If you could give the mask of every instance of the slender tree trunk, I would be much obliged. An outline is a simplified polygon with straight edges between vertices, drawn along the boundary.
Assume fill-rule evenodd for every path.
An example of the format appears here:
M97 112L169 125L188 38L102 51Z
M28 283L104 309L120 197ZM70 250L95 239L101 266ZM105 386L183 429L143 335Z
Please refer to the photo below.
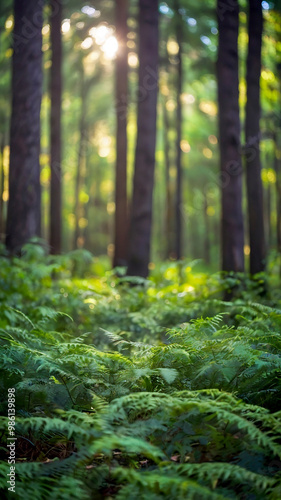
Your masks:
M237 45L239 21L239 11L238 4L231 9L222 9L228 4L227 0L218 0L218 14L219 36L218 61L217 65L218 79L219 123L222 204L222 270L238 272L244 270L244 236L242 206L242 168L241 164L240 131L238 77L238 49Z
M277 132L274 137L275 151L275 156L274 165L276 176L276 197L277 219L276 228L277 240L277 251L281 256L281 162L280 157L281 147L279 147L277 136Z
M190 232L191 250L191 255L192 259L196 259L201 256L198 255L198 250L200 247L200 239L198 233L198 223L196 214L193 214L189 216L189 226Z
M96 235L98 231L97 230L97 222L95 217L95 223L94 232L93 234L93 229L90 225L90 221L94 220L91 216L92 210L94 209L96 214L97 213L95 209L95 199L90 189L89 195L89 199L85 207L85 217L88 222L84 232L84 245L86 249L96 254L97 252L95 245L93 245L91 236L94 234Z
M178 64L177 87L177 102L176 125L176 132L177 136L176 143L176 150L177 154L176 161L177 176L176 185L176 236L175 248L177 261L182 257L182 152L181 148L182 130L182 101L181 103L183 73L182 66L182 19L179 10L178 2L176 2L176 14L178 22L177 25L177 40L179 49L178 52Z
M61 113L62 87L62 42L61 35L62 7L61 0L51 0L51 18L50 22L51 28L51 37L52 59L50 87L51 108L50 129L50 150L51 172L50 209L50 252L58 255L61 251L62 216L61 212L62 208L61 181Z
M21 247L33 236L40 235L41 201L39 156L40 152L40 114L42 86L42 2L23 0L14 0L14 46L12 70L12 111L10 135L10 160L9 183L9 196L6 235L6 243L8 250L12 253L20 252Z
M208 212L208 201L206 191L204 194L204 219L205 225L204 223L205 228L204 237L204 259L205 261L209 266L210 262L210 226Z
M165 233L167 237L166 250L166 258L169 258L174 252L174 240L172 228L173 213L172 200L172 190L170 170L171 170L170 153L169 132L170 126L168 114L166 106L166 99L163 99L163 134L165 161L165 172L166 194L166 202L165 225Z
M265 212L264 225L265 235L266 249L266 253L269 253L272 245L272 226L271 222L272 200L272 187L270 182L268 182L264 185L263 183L263 196ZM271 161L271 154L269 153L264 157L265 164L269 165Z
M150 254L153 191L154 179L156 132L157 85L158 79L158 0L139 0L139 95L138 104L137 137L133 191L132 210L129 241L128 275L147 277Z
M277 219L276 235L277 237L277 250L280 256L280 277L281 275L281 158L281 123L280 112L277 121L276 126L276 130L273 138L274 142L274 166L276 174L276 197ZM279 79L279 83L280 91L281 93L281 63L279 62L276 66L276 72Z
M3 133L1 141L1 153L0 151L1 156L1 160L0 181L0 231L0 241L2 244L4 233L4 202L3 198L4 188L4 178L5 180L4 173L4 157L5 141L5 137Z
M75 222L75 226L73 248L75 249L79 247L79 239L80 233L79 222L81 215L81 206L79 198L80 191L82 178L82 173L83 159L85 155L84 147L85 145L86 118L86 93L87 91L84 80L84 74L82 69L81 82L81 110L79 132L79 143L78 150L77 169L75 185L75 203L74 208Z
M277 245L277 249L279 256L279 275L281 278L281 165L280 154L281 148L279 148L276 141L275 167L276 177L276 202L277 216L276 227Z
M88 222L87 226L84 229L84 235L83 233L84 241L84 246L86 249L91 251L90 247L89 238L89 221L90 209L92 204L91 195L89 195L89 198L85 206L85 210L84 214L85 218Z
M268 183L266 191L266 205L267 211L266 209L267 219L267 251L269 252L271 248L272 240L271 218L271 208L272 204L271 199L271 185L272 184Z
M249 38L247 64L247 93L246 116L246 170L248 211L249 229L250 255L250 273L253 275L265 269L265 242L263 212L263 193L261 175L260 148L259 149L260 137L260 84L261 62L261 53L263 22L262 7L260 0L249 0L249 13L248 30Z
M117 120L116 135L116 168L115 191L115 221L114 252L113 267L126 265L128 252L128 218L127 195L127 110L128 88L128 70L127 29L128 0L116 0L116 34L119 44L116 62L116 116Z
M154 234L154 253L153 257L157 258L162 261L166 258L165 243L166 245L167 234L165 234L165 209L166 203L163 199L163 189L165 186L165 169L159 168L158 172L155 173L155 181L154 200L153 204L154 208L154 212L153 225L152 234Z
M87 145L85 153L85 164L84 185L86 190L89 198L88 199L84 206L84 217L88 223L84 228L83 233L84 247L88 250L90 250L89 243L89 226L90 214L90 210L92 203L92 193L91 170L91 157L89 145ZM89 135L89 128L86 133Z

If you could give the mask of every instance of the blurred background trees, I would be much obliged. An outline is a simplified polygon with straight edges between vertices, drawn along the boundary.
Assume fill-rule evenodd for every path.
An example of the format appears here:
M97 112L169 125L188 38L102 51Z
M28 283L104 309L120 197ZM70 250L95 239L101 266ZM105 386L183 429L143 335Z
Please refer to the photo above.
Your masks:
M154 181L152 214L151 251L144 266L152 267L155 260L181 257L202 259L213 269L219 269L222 244L223 270L242 270L244 258L247 269L255 272L263 269L265 252L281 252L281 129L280 102L281 26L280 3L239 0L239 12L226 1L167 0L158 2L159 28L158 60L159 64L155 158L155 172L145 163ZM54 0L44 4L42 29L43 77L41 115L40 180L42 202L41 237L50 242L51 252L63 252L76 248L85 248L97 255L107 255L117 266L127 263L129 246L127 239L129 221L134 217L133 184L135 166L145 152L144 138L136 149L137 137L141 132L136 120L142 103L138 89L141 66L141 46L145 43L139 24L139 5L137 0L100 0L84 2ZM21 186L14 164L22 174L25 162L22 151L17 148L18 159L14 160L15 124L19 125L22 138L30 133L21 122L29 117L11 97L12 93L18 97L37 81L37 98L31 102L39 102L39 70L28 71L27 85L20 84L20 90L12 87L12 59L15 65L17 43L21 40L25 59L30 46L37 40L31 15L20 15L20 34L15 23L17 2L4 0L0 9L0 66L1 70L0 87L0 229L2 241L14 231L18 241L8 247L21 246L23 240L33 234L20 235L27 219L16 200L15 189ZM231 24L236 18L237 59L229 68L235 78L225 82L227 95L229 85L235 86L235 105L225 96L218 102L218 90L223 88L219 37L227 39L227 45L222 42L221 49L226 52L229 39L228 18ZM220 165L218 116L219 108L222 112L220 118L221 152L225 155L224 134L233 149L232 137L236 136L236 157L230 150L228 161L239 161L238 175L229 174L230 184L225 187ZM221 200L227 207L230 223L221 233ZM151 117L145 112L144 134L151 130ZM239 183L237 203L233 203L232 183ZM233 221L238 230L238 249L233 252L231 245L237 245L237 239L231 225ZM19 218L16 223L11 216L14 204ZM10 190L8 185L9 165L13 183ZM262 35L261 56L259 61L259 39ZM138 185L145 183L145 176L140 175ZM228 59L222 63L224 69L231 64ZM131 226L139 237L137 226L134 222ZM26 70L27 62L23 59L19 62ZM260 22L251 22L257 13ZM63 46L60 62L60 37ZM252 136L257 138L256 144L251 143ZM31 2L20 2L22 8ZM261 13L264 19L261 35ZM241 127L238 131L238 114Z

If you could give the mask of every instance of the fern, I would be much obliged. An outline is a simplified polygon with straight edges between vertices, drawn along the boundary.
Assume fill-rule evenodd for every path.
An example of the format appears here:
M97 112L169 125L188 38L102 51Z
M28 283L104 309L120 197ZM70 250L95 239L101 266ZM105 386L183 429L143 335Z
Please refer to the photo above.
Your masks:
M126 278L115 278L113 271L107 272L87 252L81 251L58 257L46 256L44 249L36 244L26 248L23 259L1 259L0 274L0 389L0 430L1 442L0 485L2 496L6 498L7 450L7 389L12 386L16 389L17 477L17 494L27 499L107 498L182 499L235 498L280 500L281 437L280 410L281 396L281 316L278 290L274 295L278 299L258 304L254 286L231 303L220 301L219 292L231 284L229 279L195 273L188 263L164 265L148 280L137 280L132 287ZM100 266L102 278L89 273ZM232 278L237 284L242 277Z

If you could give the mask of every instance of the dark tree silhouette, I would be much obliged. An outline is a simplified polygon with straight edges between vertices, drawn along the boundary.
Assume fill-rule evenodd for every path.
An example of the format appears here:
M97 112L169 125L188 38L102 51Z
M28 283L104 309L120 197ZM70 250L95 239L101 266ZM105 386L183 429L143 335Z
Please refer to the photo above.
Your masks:
M62 40L61 33L62 11L62 5L60 0L51 0L51 7L50 32L52 55L52 64L50 74L50 89L51 107L50 130L51 135L50 140L51 187L50 194L50 251L54 254L59 254L61 250L62 214L61 173L61 111L62 89Z
M40 118L42 75L42 2L32 2L28 0L14 0L14 48L12 68L12 110L10 136L9 196L6 233L6 246L11 253L19 252L22 246L33 236L40 235L41 203L39 156L40 150Z
M148 275L148 267L150 255L151 226L152 222L152 207L154 176L156 133L156 120L158 68L158 0L139 0L139 85L137 131L137 139L134 176L129 243L128 274L145 277Z
M127 110L128 88L128 61L127 38L127 26L128 0L116 0L116 34L118 41L118 50L116 62L116 117L117 121L116 128L116 163L115 196L115 237L114 241L115 245L113 266L123 266L127 264L128 244L128 219L127 196Z
M259 147L260 141L260 84L261 62L261 54L263 23L262 5L260 0L249 0L248 34L249 38L247 64L247 92L246 115L246 149L245 153L246 159L247 196L248 208L250 250L250 273L255 274L265 269L265 242L263 212L263 190L261 176L260 149Z
M219 125L220 151L222 211L222 271L244 271L244 238L242 204L242 173L241 158L239 105L238 98L239 94L238 87L239 83L238 76L238 50L237 43L238 39L239 13L238 2L232 2L232 8L223 9L229 3L225 0L218 0L218 16L219 36L218 59L217 65L218 81Z

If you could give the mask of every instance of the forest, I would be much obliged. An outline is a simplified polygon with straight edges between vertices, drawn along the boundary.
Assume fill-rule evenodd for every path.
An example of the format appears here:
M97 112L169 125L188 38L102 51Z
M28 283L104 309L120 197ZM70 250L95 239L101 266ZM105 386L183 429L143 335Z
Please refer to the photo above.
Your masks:
M1 0L0 7L0 494L2 499L48 500L281 500L281 0L70 0Z

